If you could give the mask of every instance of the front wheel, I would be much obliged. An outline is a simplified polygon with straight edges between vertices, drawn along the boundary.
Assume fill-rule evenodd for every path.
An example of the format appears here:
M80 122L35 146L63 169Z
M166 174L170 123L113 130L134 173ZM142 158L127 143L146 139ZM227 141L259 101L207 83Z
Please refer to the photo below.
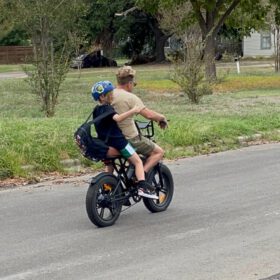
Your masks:
M155 200L147 198L143 198L144 205L145 205L147 209L153 213L158 212L165 211L168 207L171 202L173 196L174 188L173 178L171 173L167 166L161 164L157 166L152 170L148 179L149 183L156 188L156 192L159 198L159 199Z
M92 223L99 227L105 227L113 225L119 217L121 211L122 205L117 198L121 195L121 190L118 186L118 181L114 176L110 175L105 175L97 181L91 183L88 189L86 197L86 208L88 216Z

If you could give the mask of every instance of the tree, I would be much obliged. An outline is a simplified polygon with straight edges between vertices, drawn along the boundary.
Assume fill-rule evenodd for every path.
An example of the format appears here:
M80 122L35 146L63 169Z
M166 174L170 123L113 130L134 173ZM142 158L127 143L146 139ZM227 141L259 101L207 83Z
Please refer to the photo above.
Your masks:
M85 19L89 28L87 37L89 45L102 45L102 48L109 53L113 46L119 43L125 44L126 51L131 55L137 56L144 52L145 46L148 46L150 53L154 55L157 61L161 61L165 59L164 52L164 45L168 37L160 28L158 21L155 17L148 13L146 13L136 7L135 6L136 0L120 0L116 1L106 0L92 0L90 3L90 8Z
M121 48L121 52L127 57L131 58L131 63L138 63L145 58L146 59L152 59L154 55L154 51L155 39L150 27L149 24L150 19L148 18L146 14L135 10L134 12L128 15L123 18L120 18L121 22L121 27L116 34L117 39Z
M13 19L14 18L10 17L9 8L9 4L7 0L0 0L0 12L1 10L0 17L0 39L2 39L12 30L13 26Z
M85 7L81 1L51 0L11 0L10 4L14 13L14 17L22 29L25 30L31 39L34 55L32 61L33 67L24 69L28 75L28 80L33 92L41 98L42 108L48 118L54 115L60 89L60 87L69 69L70 58L74 50L73 41L70 36L76 29L78 19L83 13Z
M107 51L111 50L114 44L115 38L114 38L117 31L117 20L115 17L115 13L120 10L122 6L129 7L129 1L125 0L114 1L114 2L107 0L91 0L89 5L89 9L88 9L84 18L84 22L88 27L87 32L87 36L86 36L89 46L98 45L102 45L103 50Z
M147 17L151 18L149 26L153 32L154 33L155 41L155 47L156 61L159 62L164 61L165 59L164 47L166 42L168 39L172 34L168 31L161 28L160 19L160 13L158 12L160 5L160 0L135 0L135 7L136 7L140 10L147 15Z
M205 65L206 77L211 80L216 79L216 69L214 60L215 56L216 43L215 43L217 35L221 27L232 12L240 2L242 0L222 1L206 1L202 4L197 0L190 0L194 11L194 13L200 27L205 46L204 50L205 56Z
M130 17L130 23L127 27L127 31L123 30L123 37L129 35L129 39L126 45L130 48L135 57L143 52L145 48L149 50L145 50L145 54L154 57L153 61L160 62L165 61L165 56L164 47L167 40L170 36L169 34L165 34L161 28L159 22L155 17L150 14L137 9L133 13L129 18L127 16L123 21L128 22Z
M152 17L151 20L150 28L151 28L154 34L155 38L155 46L156 62L161 62L165 60L165 58L164 47L166 42L170 36L170 33L168 33L164 32L161 28L160 23L156 17ZM149 15L150 17L152 16L150 15Z
M269 22L271 26L272 32L274 36L275 59L275 70L276 72L280 72L280 2L277 0L270 0L271 2L271 10L269 14Z
M25 31L17 28L13 28L11 31L7 32L8 31L4 32L7 33L1 37L3 38L0 38L0 45L11 46L20 46L18 45L26 46L30 44L29 40L28 35Z
M252 14L256 15L256 11L263 13L262 4L262 0L184 0L138 0L137 4L144 8L159 16L160 8L169 9L180 6L184 3L189 3L192 9L187 12L182 19L179 29L183 27L187 28L195 23L199 25L204 45L205 75L210 80L215 80L216 78L215 54L216 44L216 38L220 29L238 7L242 8L243 13L243 17ZM249 18L253 19L250 15Z
M205 95L212 94L212 91L209 83L205 78L203 71L204 63L202 59L203 51L203 45L201 33L198 24L194 24L186 28L182 24L185 14L188 14L192 8L190 3L186 2L169 9L160 8L159 12L161 16L161 25L164 30L169 30L173 35L170 43L176 46L171 52L169 56L174 66L174 70L171 75L171 79L181 87L182 91L189 99L193 103L198 104L201 98Z
M0 0L0 12L1 10L0 17L0 45L8 45L6 46L15 45L26 45L30 44L29 40L28 35L21 27L20 25L16 25L16 20L15 16L14 5L12 1L6 0Z
M181 88L183 92L188 96L189 100L193 103L198 104L201 98L205 95L212 94L212 90L209 83L205 78L203 74L203 62L201 58L202 49L202 45L200 32L198 26L193 26L187 29L184 33L182 45L183 45L182 51L184 56L179 56L174 62L175 70L172 76L173 81L177 83Z

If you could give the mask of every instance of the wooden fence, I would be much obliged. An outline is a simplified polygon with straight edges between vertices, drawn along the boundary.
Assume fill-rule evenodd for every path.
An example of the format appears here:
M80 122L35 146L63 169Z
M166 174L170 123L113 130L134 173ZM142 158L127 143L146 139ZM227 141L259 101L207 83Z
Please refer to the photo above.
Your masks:
M0 46L0 64L11 64L26 63L28 59L28 57L32 56L32 47L26 46Z

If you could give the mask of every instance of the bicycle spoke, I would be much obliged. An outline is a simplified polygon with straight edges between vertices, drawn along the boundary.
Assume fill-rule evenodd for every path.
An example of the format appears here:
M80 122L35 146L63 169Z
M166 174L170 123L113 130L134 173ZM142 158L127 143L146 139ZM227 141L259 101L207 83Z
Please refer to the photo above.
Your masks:
M119 177L105 174L101 174L96 183L91 183L87 193L86 204L86 208L88 216L92 222L96 225L100 227L104 227L113 225L118 218L120 214L122 206L121 200L122 190L121 182Z
M103 218L104 218L104 208L101 208L100 215L99 216Z
M164 193L165 194L169 193L168 192L168 190L162 188L161 190L160 188L160 192Z
M155 203L161 205L159 204L165 203L166 199L168 195L168 189L166 189L166 183L165 178L162 178L162 184L158 173L153 177L152 181L152 185L156 188L156 192L159 198L160 199L155 200Z
M112 216L114 216L115 212L114 213L114 208L112 207L109 208L111 215Z

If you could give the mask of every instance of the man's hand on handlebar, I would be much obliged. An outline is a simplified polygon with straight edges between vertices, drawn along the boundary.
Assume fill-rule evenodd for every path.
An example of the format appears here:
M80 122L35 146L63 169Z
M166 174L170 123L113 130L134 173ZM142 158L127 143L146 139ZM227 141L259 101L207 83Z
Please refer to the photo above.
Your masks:
M168 123L166 119L164 119L160 121L159 120L158 125L159 125L161 129L166 129L168 127Z

